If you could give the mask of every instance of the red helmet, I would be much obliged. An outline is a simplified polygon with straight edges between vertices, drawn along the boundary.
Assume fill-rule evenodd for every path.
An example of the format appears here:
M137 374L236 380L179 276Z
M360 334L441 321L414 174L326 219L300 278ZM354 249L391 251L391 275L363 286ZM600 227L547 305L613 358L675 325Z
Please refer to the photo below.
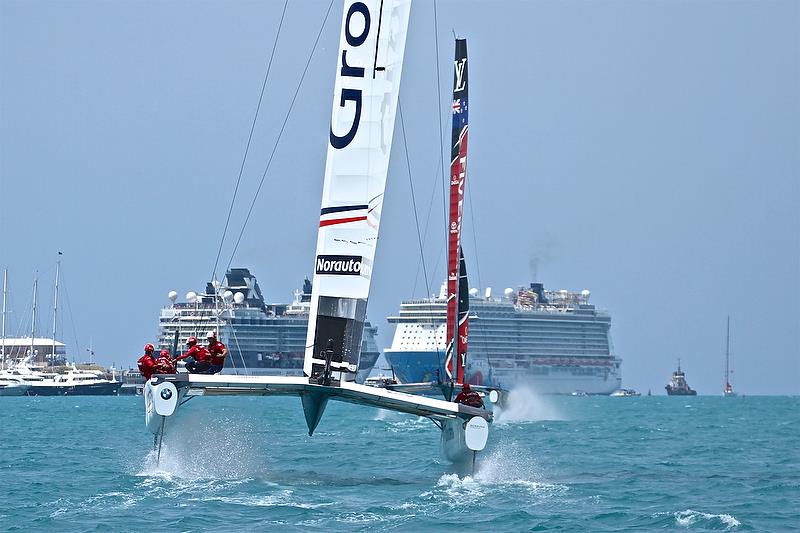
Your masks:
M471 390L470 384L468 383L464 383L462 389L463 391L467 391L467 392Z
M144 346L144 351L147 353L153 352L154 350L154 345L149 343Z
M164 349L163 348L160 352L160 356L163 357L168 357L170 356L170 352L168 350Z
M196 344L197 340L194 336L190 336L187 340L187 345L191 345Z

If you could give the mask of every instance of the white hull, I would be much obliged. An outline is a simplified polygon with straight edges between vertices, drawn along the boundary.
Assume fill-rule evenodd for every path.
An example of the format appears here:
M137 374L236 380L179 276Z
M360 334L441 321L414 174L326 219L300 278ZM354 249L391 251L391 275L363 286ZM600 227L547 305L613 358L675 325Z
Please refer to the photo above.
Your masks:
M465 464L474 463L477 453L485 448L488 436L488 425L485 420L475 418L469 420L457 419L448 419L442 423L440 444L442 455L448 460L455 464Z
M0 387L0 396L21 396L26 395L29 389L30 389L30 385L24 384L13 384Z

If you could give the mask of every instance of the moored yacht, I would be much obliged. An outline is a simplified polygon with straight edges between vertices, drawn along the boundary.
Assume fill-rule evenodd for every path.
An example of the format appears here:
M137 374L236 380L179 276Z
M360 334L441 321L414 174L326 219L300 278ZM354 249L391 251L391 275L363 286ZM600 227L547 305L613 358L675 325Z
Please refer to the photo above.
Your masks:
M73 365L66 373L54 375L52 378L31 382L28 394L34 396L112 395L118 395L122 383L113 378L109 380L100 371L88 370L80 370Z
M30 385L24 382L22 379L10 376L6 376L0 375L0 396L20 396L25 395L30 387Z

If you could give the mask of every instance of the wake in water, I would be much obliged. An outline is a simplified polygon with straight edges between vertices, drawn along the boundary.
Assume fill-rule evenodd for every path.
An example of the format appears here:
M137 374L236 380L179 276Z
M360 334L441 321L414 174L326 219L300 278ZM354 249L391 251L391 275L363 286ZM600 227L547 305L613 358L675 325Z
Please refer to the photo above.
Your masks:
M566 420L565 416L545 397L536 393L533 389L526 387L516 387L509 392L504 407L496 410L495 422L500 424L507 423L515 423L548 420Z
M677 526L684 528L693 528L700 527L714 529L718 529L722 528L727 531L739 527L741 524L739 520L728 514L714 514L697 511L690 509L672 513L655 513L654 517L668 516L673 517Z
M502 443L488 455L478 460L475 473L461 477L456 473L448 473L441 476L437 483L437 489L445 492L452 501L456 501L460 504L478 500L491 493L505 493L511 490L514 494L527 493L530 499L541 499L563 494L568 490L566 486L547 482L543 477L538 462L531 452L516 443Z
M143 469L136 475L150 477L155 476L168 479L177 478L196 480L201 479L239 479L263 476L267 471L267 457L265 451L259 447L262 443L263 435L256 437L252 436L257 431L247 421L233 418L209 417L207 412L190 412L183 413L179 424L168 426L162 443L160 461L156 449L152 450L145 456Z

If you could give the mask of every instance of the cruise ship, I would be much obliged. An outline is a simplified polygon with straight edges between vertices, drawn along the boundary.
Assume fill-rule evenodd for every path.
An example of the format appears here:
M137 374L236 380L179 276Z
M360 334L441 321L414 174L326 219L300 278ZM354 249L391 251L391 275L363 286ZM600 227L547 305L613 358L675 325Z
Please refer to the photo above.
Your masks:
M223 284L208 282L204 293L189 292L185 302L177 302L177 292L170 292L171 304L160 310L158 342L159 348L172 351L177 332L179 352L185 350L185 343L189 336L194 336L204 343L207 331L217 330L221 341L227 345L229 352L223 373L241 373L259 375L302 376L312 286L310 280L305 280L302 290L295 290L291 303L267 303L255 276L246 268L234 268L227 271ZM357 381L363 382L373 367L380 353L376 342L377 328L367 322L364 329Z
M615 355L610 337L611 316L589 303L590 292L546 291L541 283L531 283L529 287L505 290L502 297L493 297L489 288L480 296L476 288L470 291L470 311L468 349L466 361L466 380L472 384L499 387L509 390L521 385L541 394L570 394L578 390L588 394L608 395L621 387L621 359ZM398 315L388 317L388 321L396 325L392 346L385 351L385 357L400 382L407 383L433 381L444 378L446 302L446 286L437 297L402 301Z

